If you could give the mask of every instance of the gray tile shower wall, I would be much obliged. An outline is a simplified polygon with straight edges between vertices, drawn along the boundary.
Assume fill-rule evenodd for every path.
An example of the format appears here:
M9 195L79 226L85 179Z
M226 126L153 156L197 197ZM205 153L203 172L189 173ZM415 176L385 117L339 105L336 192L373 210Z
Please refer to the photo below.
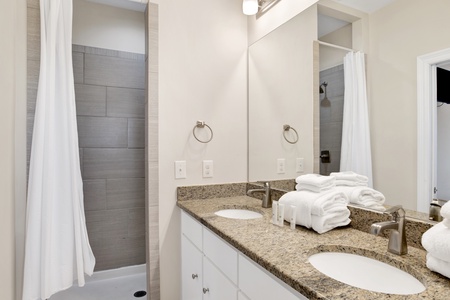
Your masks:
M339 65L320 72L320 84L327 81L327 96L330 101L331 105L327 107L320 106L320 150L330 150L331 163L320 163L320 174L327 175L330 173L339 171L340 163L343 113L344 95L344 70L343 65ZM324 94L320 94L320 100L324 99Z
M82 156L81 163L83 178L87 228L92 247L97 260L96 270L111 269L131 265L146 263L145 238L145 128L145 55L77 45L73 45L73 57L79 140Z

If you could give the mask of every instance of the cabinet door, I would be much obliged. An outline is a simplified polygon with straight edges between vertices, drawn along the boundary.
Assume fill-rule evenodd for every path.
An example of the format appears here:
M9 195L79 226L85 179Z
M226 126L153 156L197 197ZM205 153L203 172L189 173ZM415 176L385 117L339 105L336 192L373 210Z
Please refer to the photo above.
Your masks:
M204 292L203 300L237 300L237 289L227 277L221 272L210 262L208 258L204 257L203 262L203 294Z
M181 273L182 295L182 300L202 300L202 281L203 277L202 272L202 261L203 255L183 234L182 236L181 244L182 250L182 269Z
M295 291L280 280L249 259L240 254L239 257L239 288L252 300L271 300L275 299L292 300L306 300L308 299L296 291Z

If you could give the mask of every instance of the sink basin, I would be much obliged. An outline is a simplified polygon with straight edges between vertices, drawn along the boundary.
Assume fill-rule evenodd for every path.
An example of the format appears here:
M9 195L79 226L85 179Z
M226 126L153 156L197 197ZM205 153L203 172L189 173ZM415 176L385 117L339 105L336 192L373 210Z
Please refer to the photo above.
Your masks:
M246 219L244 220L252 219L261 218L262 216L263 215L257 212L245 209L222 209L224 210L216 211L215 213L216 215L227 218L234 219Z
M309 261L318 271L336 280L352 286L371 291L390 294L407 295L419 293L425 291L425 286L417 279L408 273L397 268L377 260L354 254L335 252L321 252L310 256Z

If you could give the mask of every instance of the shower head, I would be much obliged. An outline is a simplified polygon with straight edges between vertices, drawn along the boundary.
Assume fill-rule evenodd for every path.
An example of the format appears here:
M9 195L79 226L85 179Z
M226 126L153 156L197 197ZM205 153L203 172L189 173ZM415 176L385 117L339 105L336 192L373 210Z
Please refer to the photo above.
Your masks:
M327 82L323 82L319 87L319 93L322 94L325 92L326 94L326 88L328 84Z
M329 107L331 106L331 102L330 101L327 97L327 87L328 83L327 82L323 82L320 86L319 93L320 91L320 95L321 94L325 93L325 95L323 99L321 100L320 105L322 107Z

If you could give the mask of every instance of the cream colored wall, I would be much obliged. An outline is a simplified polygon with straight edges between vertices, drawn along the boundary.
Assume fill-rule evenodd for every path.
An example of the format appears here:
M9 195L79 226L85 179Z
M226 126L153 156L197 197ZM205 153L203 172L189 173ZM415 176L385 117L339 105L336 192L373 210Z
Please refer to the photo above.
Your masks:
M143 12L138 12L90 2L83 0L73 0L73 35L72 40L74 44L131 52L145 54L145 18Z
M416 209L417 144L417 99L416 60L418 56L446 48L450 48L450 40L445 36L446 29L450 27L450 19L448 15L450 8L450 0L434 0L432 3L420 0L399 0L390 5L370 15L370 49L367 58L369 110L370 114L374 180L374 187L383 192L389 204L402 204L405 208Z
M324 70L343 64L343 60L344 56L348 53L348 51L321 45L320 48L320 71ZM353 25L349 24L335 31L318 39L321 41L348 48L352 48L352 26Z
M24 149L25 144L16 139L16 133L23 133L25 122L24 114L25 92L25 53L26 45L25 41L26 7L26 1L1 1L0 6L0 89L2 93L2 101L0 101L0 110L2 114L0 121L0 139L2 143L0 150L0 189L1 193L0 210L0 236L3 244L0 250L0 280L1 284L0 293L0 299L15 299L20 295L16 293L16 276L21 274L20 270L16 271L16 265L15 224L16 220L15 205L15 200L23 200L18 197L23 195L15 191L16 187L23 187L23 178L18 175L23 175L20 170L16 172L16 166L23 167ZM22 126L17 126L18 118L22 118ZM15 111L23 109L23 114ZM17 257L22 254L20 248ZM22 219L22 214L18 214L19 219ZM23 242L18 245L23 246Z
M252 44L261 38L265 35L272 31L312 5L318 2L320 0L304 0L300 1L280 1L262 16L258 19L254 16L248 16L248 45Z
M304 11L249 47L249 177L249 181L291 179L301 174L296 172L296 158L304 158L304 173L312 173L314 165L313 132L313 75L313 43L317 38L317 6L312 6ZM291 145L283 139L283 124L288 124L297 130L299 139L297 143ZM277 159L285 159L285 173L277 174ZM286 135L292 140L296 137L291 133Z
M159 172L159 214L161 269L161 299L180 299L180 209L176 207L176 186L235 182L245 182L247 178L247 110L246 83L247 19L242 13L242 1L208 0L192 0L190 1L160 1L159 8ZM214 138L209 144L202 144L196 141L192 135L192 130L197 120L204 120L214 130ZM185 160L187 167L187 179L174 179L174 164L175 160ZM214 160L214 178L202 178L202 160Z

